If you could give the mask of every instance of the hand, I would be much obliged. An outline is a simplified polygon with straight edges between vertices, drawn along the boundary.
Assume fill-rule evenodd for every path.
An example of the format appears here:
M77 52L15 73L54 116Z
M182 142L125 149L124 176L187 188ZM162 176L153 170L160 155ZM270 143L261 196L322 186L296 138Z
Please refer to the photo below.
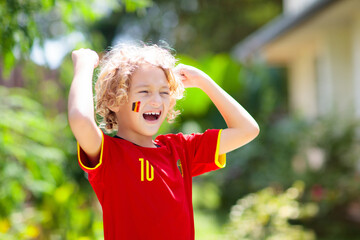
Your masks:
M81 49L73 51L72 54L72 58L74 66L74 67L78 65L79 64L91 65L94 69L95 68L98 66L99 62L99 58L98 54L94 51L90 49L85 49L81 48Z
M192 66L182 64L178 64L174 69L174 72L175 76L180 77L183 83L185 88L193 87L197 87L200 88L204 85L204 81L208 81L212 79L206 74L202 71Z

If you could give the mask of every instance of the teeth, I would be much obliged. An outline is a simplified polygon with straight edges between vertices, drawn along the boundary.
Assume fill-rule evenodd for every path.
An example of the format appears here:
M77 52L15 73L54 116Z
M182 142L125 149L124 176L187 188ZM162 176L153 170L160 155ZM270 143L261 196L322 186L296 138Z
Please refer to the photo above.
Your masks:
M146 115L154 115L155 117L155 115L159 116L161 114L159 113L152 112L143 113Z

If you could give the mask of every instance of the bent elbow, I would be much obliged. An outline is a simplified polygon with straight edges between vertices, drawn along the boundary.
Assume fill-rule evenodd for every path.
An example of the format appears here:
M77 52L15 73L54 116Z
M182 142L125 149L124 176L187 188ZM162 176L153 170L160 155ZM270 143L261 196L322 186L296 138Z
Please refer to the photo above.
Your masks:
M260 133L260 129L258 125L259 124L254 124L248 129L247 130L247 131L249 139L252 139L249 141L251 141L256 138L259 134Z
M254 127L253 133L254 131L253 135L254 133L254 138L255 138L259 135L260 131L260 128L258 124L257 123Z

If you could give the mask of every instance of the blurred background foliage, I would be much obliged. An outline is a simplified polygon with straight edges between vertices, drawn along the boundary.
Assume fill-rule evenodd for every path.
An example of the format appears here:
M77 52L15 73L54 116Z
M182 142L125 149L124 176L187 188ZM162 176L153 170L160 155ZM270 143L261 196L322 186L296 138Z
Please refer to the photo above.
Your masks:
M307 219L315 216L318 211L318 206L313 203L301 203L297 200L302 196L305 186L303 182L297 181L295 184L284 192L279 192L275 189L271 187L266 188L256 193L252 193L239 200L232 208L230 214L230 221L227 227L227 235L226 239L242 239L246 240L255 239L288 239L299 240L306 239L310 240L315 239L315 234L310 230L305 230L303 226L294 224L289 221L297 221L301 219Z
M90 47L100 52L119 41L140 40L156 43L163 39L173 48L180 62L196 66L207 73L232 96L242 104L259 123L262 132L253 142L228 154L227 168L194 179L194 204L196 232L196 239L357 239L360 233L359 144L356 122L338 120L335 115L309 122L289 113L287 102L286 70L278 68L270 68L262 64L242 65L231 58L231 50L237 42L282 12L281 0L224 0L220 1L188 0L167 1L161 0L91 0L86 2L71 0L29 0L0 1L1 24L0 35L0 58L1 63L0 88L0 239L102 239L102 226L101 211L91 187L76 161L76 143L67 124L66 110L67 96L73 73L70 55L72 49L80 47ZM227 127L217 110L204 93L197 89L188 89L185 98L179 101L178 106L182 113L174 124L163 124L161 132L200 132L210 128L222 128Z

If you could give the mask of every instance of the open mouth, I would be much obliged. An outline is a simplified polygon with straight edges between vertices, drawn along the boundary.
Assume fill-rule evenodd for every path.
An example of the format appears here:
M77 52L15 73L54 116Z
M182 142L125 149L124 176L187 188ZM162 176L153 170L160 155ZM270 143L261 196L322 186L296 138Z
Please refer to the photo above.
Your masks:
M147 113L143 113L143 116L145 120L150 121L154 121L158 120L161 114L161 112L145 112Z

